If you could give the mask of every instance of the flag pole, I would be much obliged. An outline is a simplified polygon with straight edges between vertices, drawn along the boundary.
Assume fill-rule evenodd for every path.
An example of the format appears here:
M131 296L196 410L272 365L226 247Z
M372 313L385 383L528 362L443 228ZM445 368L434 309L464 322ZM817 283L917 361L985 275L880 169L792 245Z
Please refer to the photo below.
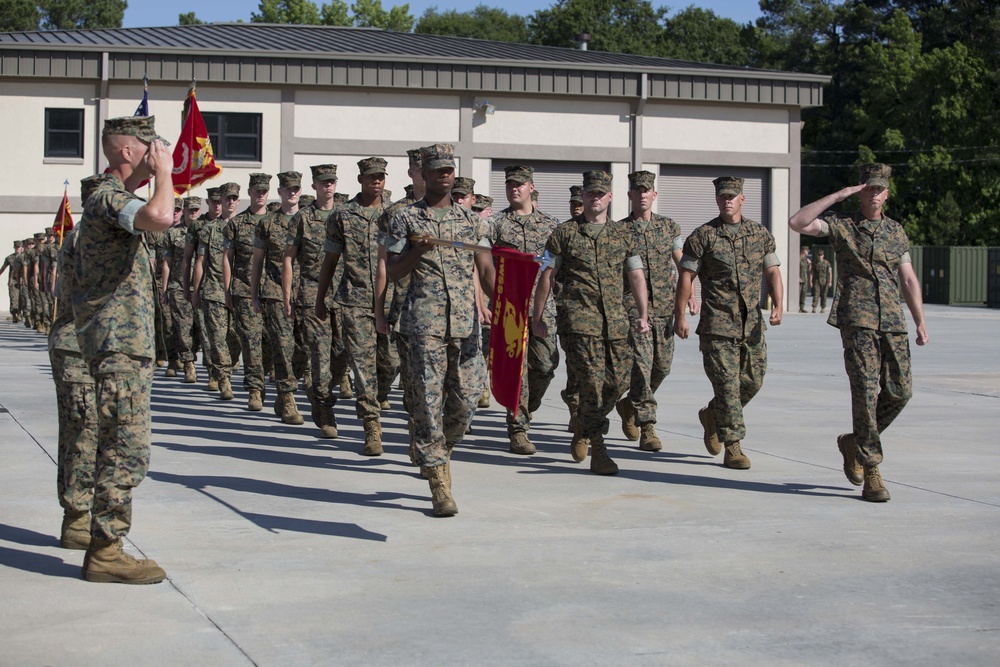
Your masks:
M62 246L65 230L65 223L66 207L61 205L60 219L59 245ZM69 181L67 178L64 182L64 202L68 196L68 191Z

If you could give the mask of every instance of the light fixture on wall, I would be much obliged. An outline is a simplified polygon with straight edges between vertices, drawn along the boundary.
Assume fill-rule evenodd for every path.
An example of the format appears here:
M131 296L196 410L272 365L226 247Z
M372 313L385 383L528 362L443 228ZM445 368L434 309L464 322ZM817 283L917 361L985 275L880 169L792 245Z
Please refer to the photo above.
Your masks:
M478 100L474 102L473 107L475 111L481 112L485 115L492 115L495 113L496 109L495 105L492 104L487 101L483 100Z

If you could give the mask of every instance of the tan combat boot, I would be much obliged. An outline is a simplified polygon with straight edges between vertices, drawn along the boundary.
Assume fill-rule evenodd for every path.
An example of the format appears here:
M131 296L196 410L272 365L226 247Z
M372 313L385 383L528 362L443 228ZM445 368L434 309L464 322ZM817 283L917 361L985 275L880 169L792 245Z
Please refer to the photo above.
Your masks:
M155 363L158 368L162 368L162 367L166 366L166 361L163 359L157 359Z
M480 408L489 408L491 404L490 394L490 390L485 388L479 397L477 407Z
M278 397L275 402L275 408L279 415L283 423L294 425L303 425L304 419L298 411L293 392L283 392L278 394Z
M890 495L881 478L877 465L865 466L864 467L864 485L862 493L863 499L870 502L886 502L890 500Z
M340 383L340 398L345 399L353 399L355 396L351 385L349 373L345 373Z
M328 439L335 439L339 435L335 417L334 411L332 406L319 405L317 410L313 412L319 415L320 428L321 432L321 438Z
M249 398L247 407L249 411L261 411L263 408L263 400L260 390L252 389L249 392Z
M234 396L229 377L224 377L218 382L220 395L219 398L224 401L233 400Z
M177 376L177 374L175 369L172 364L171 366L170 364L165 372L165 377L172 378Z
M619 469L617 465L611 458L604 443L602 438L598 438L591 442L592 450L590 468L593 473L600 475L614 475L618 473Z
M698 416L704 430L703 441L708 452L714 456L719 454L722 450L722 444L718 437L716 424L714 416L710 408L707 406L699 410Z
M379 456L383 455L382 434L381 425L379 419L372 419L364 421L365 442L363 450L363 455L368 456Z
M193 361L188 361L184 363L184 383L197 383L197 372L196 367Z
M617 402L616 409L622 420L622 430L626 438L631 441L635 441L639 439L640 433L635 421L635 417L634 408L627 396Z
M509 450L512 453L522 455L532 455L536 453L536 447L529 439L524 431L516 431L510 435L509 440L510 441Z
M579 433L575 433L571 442L571 455L574 461L578 463L587 459L590 447L590 439L583 436Z
M60 546L65 549L87 550L91 542L91 535L90 528L91 520L89 511L64 510L64 515L61 529Z
M726 443L725 448L724 461L723 465L728 468L742 470L749 469L751 465L750 459L744 454L741 448L741 444L739 440Z
M843 458L843 470L849 482L856 486L862 485L864 478L864 470L857 458L857 448L854 441L853 434L848 433L837 436L837 444Z
M391 405L388 399L384 399L379 401L379 404L380 410L387 410L391 409Z
M458 509L449 489L448 480L449 474L443 466L423 467L421 471L423 476L428 480L432 498L433 515L439 517L449 517L458 514Z
M153 559L137 559L123 551L121 538L111 541L93 538L84 560L83 577L92 582L138 584L150 584L162 582L166 575Z
M639 442L639 449L645 451L651 451L653 452L662 450L662 443L657 434L655 424L650 423L641 426L641 432Z
M205 389L207 391L214 392L219 391L219 381L215 379L210 379L207 383Z

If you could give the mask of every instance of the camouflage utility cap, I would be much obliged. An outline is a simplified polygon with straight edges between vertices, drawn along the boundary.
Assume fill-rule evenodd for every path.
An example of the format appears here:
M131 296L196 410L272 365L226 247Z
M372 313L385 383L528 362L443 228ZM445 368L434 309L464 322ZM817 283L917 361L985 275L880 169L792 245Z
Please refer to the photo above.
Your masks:
M455 168L456 164L454 158L454 147L450 144L434 144L420 148L422 167L433 169L446 168Z
M222 196L220 191L220 187L213 188L207 188L207 199L211 201L220 201Z
M456 177L454 183L452 190L452 195L457 194L463 196L471 195L474 192L475 180L467 177Z
M421 148L415 148L407 151L409 162L410 167L418 167L422 166Z
M534 189L531 193L530 198L533 203L537 203L538 201L539 195L539 191Z
M347 202L350 198L348 194L339 192L334 194L334 202L338 204L342 204Z
M475 202L472 207L474 211L481 211L492 207L494 202L493 198L485 195L478 195L477 193L476 197Z
M534 171L532 167L521 165L514 165L505 168L505 182L509 182L512 181L518 184L521 184L533 181L533 175Z
M46 227L45 230L45 234L48 235L55 235L55 231L53 227Z
M192 196L184 199L184 205L186 209L193 210L200 210L203 202L200 197Z
M570 192L570 197L569 202L583 204L582 195L583 187L575 184L569 188Z
M411 198L413 197L413 185L409 184L404 187L404 190L406 197Z
M636 171L628 175L630 190L637 190L641 188L651 191L655 189L655 174L648 171Z
M147 143L159 140L168 147L171 143L157 134L154 128L155 116L127 116L125 117L111 118L104 121L102 136L111 135L134 136Z
M34 240L39 241L44 240L45 236L45 232L37 232L33 234Z
M361 160L357 163L358 165L360 175L381 174L386 174L387 161L382 158L374 157L370 157Z
M286 188L301 187L301 183L302 173L295 171L288 171L277 174L278 182L279 187Z
M877 163L869 163L859 167L859 184L863 184L869 186L879 186L885 188L889 188L889 180L892 171L891 167L885 164Z
M270 187L270 179L273 177L269 174L263 173L251 173L249 177L249 189L254 189L262 191L267 191Z
M174 211L179 211L184 209L184 203L182 199L178 197L174 197Z
M91 175L85 178L81 179L81 200L85 203L100 184L112 177L112 175L103 173Z
M332 181L337 181L337 165L333 164L323 164L319 165L315 165L310 167L312 174L313 182Z
M219 192L220 198L223 198L234 195L238 197L240 194L240 187L237 183L229 182L219 187Z
M272 202L267 204L266 209L270 212L275 212L281 208L281 202Z
M716 192L716 196L725 195L739 195L743 193L744 178L725 176L713 180Z
M14 248L21 248L23 244L22 245L22 241L18 240L15 240L13 243Z
M306 195L301 195L299 199L299 203L300 207L304 207L309 205L315 201L315 195L304 194Z
M596 192L607 193L612 191L612 175L607 172L599 170L585 172L583 175L583 192Z

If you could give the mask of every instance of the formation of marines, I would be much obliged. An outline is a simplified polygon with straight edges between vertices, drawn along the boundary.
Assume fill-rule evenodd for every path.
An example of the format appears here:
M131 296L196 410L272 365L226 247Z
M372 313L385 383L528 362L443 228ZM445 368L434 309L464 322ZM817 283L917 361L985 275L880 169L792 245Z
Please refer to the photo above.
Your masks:
M40 279L60 298L48 338L60 417L58 494L65 515L60 539L65 548L88 549L82 572L87 580L153 584L166 576L154 561L134 559L120 548L131 521L131 491L147 473L150 444L149 398L158 357L168 375L196 384L200 350L208 390L233 400L232 372L242 357L248 411L263 410L269 376L275 388L274 414L286 424L304 424L294 395L303 388L318 438L339 438L333 406L351 388L364 429L363 456L383 455L381 419L397 376L409 424L411 460L428 482L435 517L459 512L451 487L451 457L484 400L494 266L489 252L468 252L455 242L550 256L534 287L519 408L506 416L510 452L528 457L537 451L529 436L532 413L539 408L564 352L568 380L562 395L570 410L570 456L600 476L619 472L604 442L610 413L617 408L625 436L649 452L661 450L655 394L671 370L675 335L688 338L687 314L698 311L692 283L697 276L703 293L697 334L714 397L698 413L706 449L730 469L747 470L743 409L762 387L767 361L760 285L766 281L772 327L782 323L783 288L774 238L764 226L743 216L743 180L724 176L714 180L719 215L683 239L677 222L652 212L657 196L653 172L629 173L630 215L619 222L609 217L613 177L605 171L587 171L569 193L573 217L562 223L537 209L532 167L520 164L505 169L507 206L495 212L491 198L474 194L474 180L456 176L453 146L439 143L409 150L407 196L393 203L384 187L387 161L375 156L357 163L358 195L338 201L338 165L311 166L311 199L302 193L303 174L290 170L277 175L278 202L268 207L271 174L250 174L249 205L241 209L239 183L209 188L206 197L173 197L168 153L149 116L107 120L102 141L111 171L82 181L83 218ZM788 221L793 230L830 237L838 256L838 287L829 322L841 329L854 406L854 430L837 438L845 472L867 501L889 499L877 470L883 456L879 435L899 413L911 393L906 327L900 310L898 278L917 327L917 344L927 342L919 288L914 286L903 229L880 212L887 195L888 167L867 165L858 184L805 207ZM851 217L824 211L858 192L863 206ZM132 194L133 184L152 176L155 188L148 203ZM23 244L8 264L25 266Z

